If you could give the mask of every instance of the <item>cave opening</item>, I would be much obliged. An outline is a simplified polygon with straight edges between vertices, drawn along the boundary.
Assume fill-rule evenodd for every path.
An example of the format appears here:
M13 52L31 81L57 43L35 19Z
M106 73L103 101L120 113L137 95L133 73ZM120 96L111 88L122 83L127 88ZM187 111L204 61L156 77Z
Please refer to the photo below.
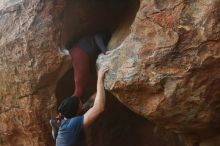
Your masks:
M107 31L113 34L112 39L110 43L109 48L114 48L118 46L123 40L129 32L130 27L134 19L139 8L140 3L139 0L67 0L65 6L63 16L63 20L61 36L61 44L65 47L72 40L81 36L98 32L103 31Z
M122 42L129 32L129 29L134 19L140 4L139 0L67 0L64 7L63 14L63 19L61 31L61 43L62 47L66 48L71 44L73 40L77 39L85 35L92 34L102 31L107 31L113 33L110 41L108 44L108 49L112 49L117 47ZM73 68L70 68L59 80L55 91L55 95L57 99L57 107L63 99L72 95L74 91L74 77Z
M107 31L112 33L112 37L108 45L108 49L111 50L120 45L129 33L131 25L139 8L140 4L139 0L68 0L64 9L61 39L61 44L65 47L72 40L84 35L91 34L101 31ZM142 146L146 145L169 146L183 146L179 142L178 138L175 134L163 132L155 133L156 126L152 123L134 113L127 108L108 92L105 112L100 117L89 129L86 134L88 144L92 146L111 146L109 145L119 146L123 145L132 146L137 145ZM55 93L57 100L57 107L63 99L72 95L74 91L74 69L70 68L58 81Z
M74 73L73 68L72 68L68 70L60 79L57 84L55 92L55 95L57 99L57 108L58 106L64 98L69 97L73 94L74 90Z

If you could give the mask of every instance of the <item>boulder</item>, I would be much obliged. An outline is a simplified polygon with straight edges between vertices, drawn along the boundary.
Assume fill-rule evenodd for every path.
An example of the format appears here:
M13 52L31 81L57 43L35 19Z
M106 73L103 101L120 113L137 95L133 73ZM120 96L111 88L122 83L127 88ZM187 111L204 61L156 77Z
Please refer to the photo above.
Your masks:
M4 146L35 145L47 146L52 143L51 135L48 122L49 118L56 113L56 98L54 92L56 87L56 83L62 74L64 74L70 65L70 61L68 55L60 49L60 26L60 18L62 4L54 1L32 0L34 1L24 0L2 0L0 6L0 83L1 81L0 90L0 145Z
M113 35L108 47L110 51L108 55L99 55L98 65L105 64L109 65L110 69L105 78L105 88L115 96L108 95L106 111L94 125L87 132L88 141L91 146L126 145L177 146L199 144L203 146L212 145L210 146L220 145L219 138L219 125L220 119L219 115L220 77L220 49L220 4L219 0L197 0L193 1L183 0L147 0L102 0L73 0L1 0L0 5L0 126L0 146L50 146L54 145L51 135L51 130L49 126L49 119L56 116L56 108L62 99L71 95L74 90L72 86L73 78L70 56L65 48L69 41L86 34L106 30L112 31Z
M136 113L165 128L177 133L182 133L202 138L219 134L219 128L220 118L219 114L220 106L220 35L220 0L214 0L207 1L203 0L188 1L182 0L172 1L174 0L148 0L150 1L141 0L139 9L128 35L117 48L113 48L109 47L111 50L108 56L100 56L98 61L99 65L106 64L111 66L105 80L105 87L112 93L126 106Z

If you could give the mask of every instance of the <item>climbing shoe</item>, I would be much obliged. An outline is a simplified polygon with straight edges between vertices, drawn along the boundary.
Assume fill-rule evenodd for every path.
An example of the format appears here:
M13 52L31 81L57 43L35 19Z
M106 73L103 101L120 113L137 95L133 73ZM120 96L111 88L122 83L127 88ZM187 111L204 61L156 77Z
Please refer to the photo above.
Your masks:
M48 122L50 122L50 125L52 129L52 136L55 141L58 133L58 129L56 125L56 120L54 119L52 119Z

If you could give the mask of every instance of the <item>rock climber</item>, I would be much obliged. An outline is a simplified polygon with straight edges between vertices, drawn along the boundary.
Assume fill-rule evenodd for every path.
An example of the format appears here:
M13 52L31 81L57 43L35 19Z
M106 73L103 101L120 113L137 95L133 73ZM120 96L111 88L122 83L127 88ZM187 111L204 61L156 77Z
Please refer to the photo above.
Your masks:
M110 41L111 33L107 32L102 32L91 35L87 35L82 37L81 38L68 43L67 47L70 53L72 59L72 63L74 71L74 80L75 88L74 92L72 96L74 97L78 97L80 101L83 104L87 99L88 101L88 97L93 97L92 100L94 100L94 96L90 96L96 92L96 83L97 79L96 70L96 60L98 56L101 52L105 54L107 50L107 46L109 39ZM52 128L52 135L54 139L56 139L57 133L58 125L56 120L53 119L49 121ZM89 102L85 103L84 106L84 112L92 105L90 104L91 100L90 100ZM60 115L56 116L59 120Z
M96 82L97 78L96 73L96 60L98 56L101 52L105 54L107 50L107 46L109 39L110 41L111 34L108 32L100 32L102 33L97 33L93 35L87 35L82 37L77 41L70 43L69 51L72 58L72 63L74 71L74 77L75 89L73 95L79 97L82 103L84 103L96 90Z
M101 67L98 73L97 87L97 91L93 107L88 110L85 114L81 115L80 115L82 111L82 103L78 97L74 96L72 96L63 100L58 109L58 111L61 115L61 121L58 133L56 140L56 146L72 146L79 143L78 142L78 141L84 129L88 128L91 123L93 123L104 110L106 97L105 96L105 92L103 82L106 70L107 71L108 71L108 67Z

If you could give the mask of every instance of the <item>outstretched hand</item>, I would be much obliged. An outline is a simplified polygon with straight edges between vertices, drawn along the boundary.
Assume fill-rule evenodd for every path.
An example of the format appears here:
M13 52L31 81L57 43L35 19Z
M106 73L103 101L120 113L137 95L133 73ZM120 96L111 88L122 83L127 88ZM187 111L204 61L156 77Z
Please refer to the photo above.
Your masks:
M105 73L110 69L106 66L101 66L101 67L98 72L98 78L99 80L103 80L105 75Z

